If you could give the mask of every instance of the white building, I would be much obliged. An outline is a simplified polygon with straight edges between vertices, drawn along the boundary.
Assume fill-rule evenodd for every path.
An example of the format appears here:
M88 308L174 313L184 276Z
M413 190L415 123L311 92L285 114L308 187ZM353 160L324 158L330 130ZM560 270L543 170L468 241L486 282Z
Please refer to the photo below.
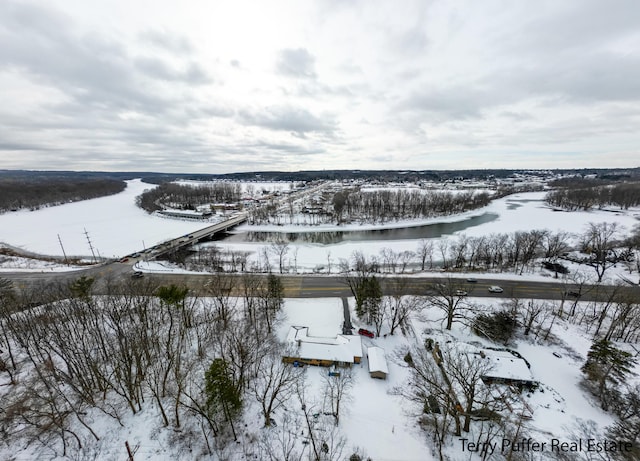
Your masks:
M384 350L379 347L373 346L367 348L367 352L369 369L370 376L374 378L386 379L388 372L388 368L385 356Z
M308 327L298 326L292 326L289 331L287 338L288 347L287 354L282 360L288 363L293 363L297 362L306 364L322 366L350 366L355 363L360 363L362 356L362 344L360 335L339 335L330 338L313 336L309 335Z

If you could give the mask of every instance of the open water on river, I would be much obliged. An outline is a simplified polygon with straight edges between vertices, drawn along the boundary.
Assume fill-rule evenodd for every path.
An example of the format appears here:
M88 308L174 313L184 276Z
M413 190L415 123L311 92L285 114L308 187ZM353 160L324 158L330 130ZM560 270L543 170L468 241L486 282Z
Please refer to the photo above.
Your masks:
M412 240L426 238L436 238L462 231L468 228L484 224L498 219L499 215L495 213L485 213L478 216L471 217L461 221L444 223L436 223L419 226L389 229L359 230L304 232L297 232L293 233L285 232L242 231L229 233L218 241L226 243L257 242L270 242L275 241L277 236L284 236L290 243L312 243L328 245L344 242L352 242L390 240Z

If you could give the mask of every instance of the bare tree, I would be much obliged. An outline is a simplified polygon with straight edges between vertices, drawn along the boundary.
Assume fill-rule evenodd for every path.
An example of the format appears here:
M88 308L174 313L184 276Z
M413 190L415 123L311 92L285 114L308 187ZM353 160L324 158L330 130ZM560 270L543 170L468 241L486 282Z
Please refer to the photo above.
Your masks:
M264 272L271 273L272 271L272 265L269 256L270 251L269 247L265 246L261 248L260 257L262 261L262 263L260 269Z
M415 256L415 253L411 251L403 251L399 253L400 269L400 273L405 273L407 269L407 268Z
M404 323L411 315L411 314L420 310L424 307L424 297L405 295L408 283L408 279L404 278L399 279L389 280L387 286L390 296L384 298L382 308L385 313L385 317L388 323L390 330L389 334L393 335L396 329Z
M267 461L303 461L304 457L304 446L301 442L298 429L302 424L301 418L293 415L289 412L285 412L282 419L277 427L265 428L261 434L258 446L258 451L259 459Z
M229 323L232 319L236 311L237 297L231 296L235 288L237 279L219 272L213 274L209 280L204 284L208 295L211 300L211 304L216 314L217 320L221 322L224 328L228 327Z
M468 320L468 314L471 308L465 297L466 291L471 289L469 285L450 277L442 279L442 282L430 285L430 294L427 295L427 300L429 304L444 312L446 323L445 329L450 330L454 321Z
M570 250L569 241L571 234L564 231L558 231L556 232L547 232L544 237L543 241L544 257L548 260L555 261Z
M445 239L441 239L438 243L438 248L440 252L442 259L443 268L448 268L447 255L449 245L449 241Z
M425 270L427 260L429 263L429 269L433 268L433 241L425 239L421 239L419 242L418 251L418 255L420 259L421 265L421 271Z
M622 229L617 222L602 222L598 224L594 223L589 223L586 231L580 236L581 242L581 250L590 256L584 262L588 265L594 268L597 275L597 281L601 282L606 270L618 262L616 248L619 243L617 240Z
M296 384L299 380L302 373L302 369L283 362L282 358L285 352L281 347L271 346L270 352L261 359L256 365L256 378L253 382L252 386L252 390L256 399L261 406L265 426L271 426L272 413L295 394Z
M466 432L470 430L471 419L476 405L483 407L487 406L491 397L486 387L480 385L482 378L491 370L493 366L489 360L479 353L472 353L455 346L442 346L443 367L452 383L454 391L457 396L462 396L461 402L464 421L462 430Z
M524 328L523 335L528 336L535 323L542 324L541 320L544 320L545 313L552 312L552 307L545 302L541 302L532 299L525 302L515 299L512 307L514 312L520 312L522 317L522 324Z
M278 258L279 268L279 273L282 274L285 272L285 268L286 256L289 251L289 244L286 239L286 238L279 234L273 243L269 246L269 251L273 254Z
M391 273L395 273L399 261L400 255L389 248L385 247L380 250L380 253L383 265L385 271Z
M7 352L9 363L6 362L4 358L0 355L0 371L6 371L9 375L11 384L15 384L15 379L14 375L17 370L16 359L13 350L13 342L10 338L9 326L8 323L11 319L12 314L18 309L16 295L13 289L12 282L6 279L0 278L0 332L2 335L0 354L4 348Z
M450 384L439 365L436 358L424 348L412 350L410 354L410 376L406 385L395 387L393 393L400 395L415 404L422 421L430 426L432 437L432 441L438 450L440 460L445 460L442 451L452 431L457 435L461 435L461 426L457 398L452 394Z
M338 425L339 423L341 404L348 399L350 390L353 388L355 382L355 378L350 367L337 371L337 375L327 373L323 374L323 379L325 394L329 399L331 406L331 412L335 418L335 424Z

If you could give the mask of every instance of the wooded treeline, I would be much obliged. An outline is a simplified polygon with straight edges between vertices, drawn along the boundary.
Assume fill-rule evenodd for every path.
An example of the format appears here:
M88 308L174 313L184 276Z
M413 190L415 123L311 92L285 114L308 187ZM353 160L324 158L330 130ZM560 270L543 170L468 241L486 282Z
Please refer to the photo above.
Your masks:
M601 282L607 271L616 264L623 264L633 279L640 273L640 225L625 234L623 228L615 223L600 222L588 224L580 234L542 229L504 233L494 233L476 237L462 234L447 240L422 239L415 250L396 251L383 246L377 254L370 255L365 262L372 272L380 274L402 274L435 269L436 265L449 271L514 272L520 274L539 269L541 264L556 275L569 273L563 260L581 264L593 270L595 280ZM270 273L277 271L282 274L299 272L298 249L281 235L267 246L262 246L256 257L250 258L249 252L203 245L197 252L180 251L166 256L173 262L193 271ZM364 257L336 260L327 250L326 265L322 265L320 271L328 274L358 270L356 262Z
M336 194L333 199L333 206L339 222L345 221L360 220L367 222L384 222L395 219L414 219L459 213L484 206L490 203L492 196L486 192L466 191L453 193L437 191L395 190L363 191L364 190L351 191L346 190Z
M260 440L248 437L243 421L247 401L257 402L265 426L271 426L274 412L299 393L300 404L311 412L319 411L313 402L304 396L304 370L282 362L284 350L273 334L283 302L283 287L275 276L259 277L248 274L240 278L212 276L206 284L208 292L205 298L193 297L187 288L174 285L158 286L146 279L115 283L107 281L106 296L93 296L94 280L83 276L67 285L50 285L27 291L15 291L7 281L0 279L0 372L4 385L1 390L0 432L3 441L38 446L36 452L48 457L67 456L73 458L94 453L96 459L119 457L114 453L124 454L124 447L104 447L97 443L105 435L105 418L122 427L126 416L148 411L156 413L150 424L169 428L168 437L183 452L189 452L196 458L213 455L214 459L227 459L240 450L244 459L278 459L279 440L273 436ZM331 432L315 424L305 432L319 450ZM293 420L286 428L293 431ZM234 443L242 437L242 446Z
M205 185L194 185L170 183L162 183L158 187L146 191L136 198L139 206L150 213L168 207L176 209L185 209L194 210L198 206L205 204L223 203L228 204L234 204L239 202L242 196L242 188L239 183L218 182Z
M572 211L579 210L586 210L608 206L614 206L625 210L630 207L640 205L640 182L629 182L613 184L597 180L575 179L568 181L558 181L550 184L560 188L547 193L545 200L549 205Z
M35 179L22 178L0 177L0 213L25 209L35 210L45 206L51 206L116 194L123 191L127 184L123 181L108 179L42 178Z
M341 224L354 222L378 224L405 219L418 219L459 213L485 206L500 195L491 195L485 192L465 191L455 193L439 191L417 190L379 190L371 191L346 188L332 194L326 194L320 199L314 198L295 203L290 199L285 206L279 206L275 203L269 203L248 210L248 219L251 224L264 224L301 223L315 225L329 223Z

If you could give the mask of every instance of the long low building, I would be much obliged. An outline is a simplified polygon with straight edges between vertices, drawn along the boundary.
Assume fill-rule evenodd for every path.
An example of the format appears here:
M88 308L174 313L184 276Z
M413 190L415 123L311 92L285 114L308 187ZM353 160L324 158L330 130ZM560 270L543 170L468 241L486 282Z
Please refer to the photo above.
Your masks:
M347 367L361 362L362 354L362 344L361 337L357 335L344 335L340 334L335 337L318 337L309 335L309 331L308 327L300 326L292 326L288 333L287 340L288 345L287 354L283 357L283 361L287 363L297 363L320 366L336 366Z
M205 211L183 210L167 209L158 211L158 215L159 214L170 217L176 218L196 220L204 220L209 218L213 215L211 211Z

